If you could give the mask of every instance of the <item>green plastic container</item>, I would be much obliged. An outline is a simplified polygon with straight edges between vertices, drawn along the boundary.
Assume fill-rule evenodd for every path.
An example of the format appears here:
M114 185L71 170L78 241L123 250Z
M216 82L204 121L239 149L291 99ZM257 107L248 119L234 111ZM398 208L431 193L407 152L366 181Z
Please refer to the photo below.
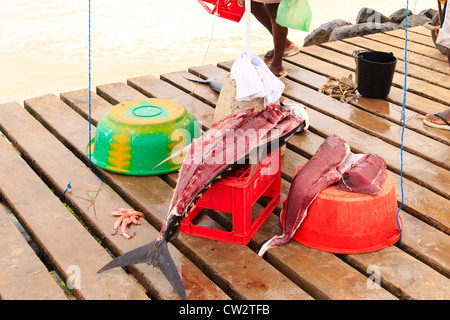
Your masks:
M156 175L168 173L180 169L183 159L183 154L154 168L172 154L190 144L194 138L198 138L201 133L197 119L181 105L166 99L149 99L139 99L123 102L115 106L103 116L97 127L96 136L86 148L86 152L89 157L89 145L93 164L105 170L128 175Z

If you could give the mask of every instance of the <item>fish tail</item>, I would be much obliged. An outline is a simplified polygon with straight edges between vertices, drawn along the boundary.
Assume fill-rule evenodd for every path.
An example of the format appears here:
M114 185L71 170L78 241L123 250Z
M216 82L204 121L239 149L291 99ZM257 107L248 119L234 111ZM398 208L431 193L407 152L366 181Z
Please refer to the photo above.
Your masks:
M214 73L210 73L210 75L206 81L207 82L205 83L210 82L215 80L215 74Z
M100 269L97 273L100 273L113 268L127 266L139 263L146 263L160 269L163 274L175 290L182 300L186 300L186 293L180 276L173 260L168 250L167 242L163 240L161 241L155 240L150 243L130 251L114 259Z

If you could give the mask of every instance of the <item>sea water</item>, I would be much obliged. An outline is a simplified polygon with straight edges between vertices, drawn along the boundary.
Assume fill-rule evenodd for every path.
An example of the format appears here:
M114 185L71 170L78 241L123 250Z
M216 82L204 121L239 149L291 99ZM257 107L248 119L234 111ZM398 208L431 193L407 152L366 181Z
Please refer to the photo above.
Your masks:
M147 75L156 75L188 69L189 67L235 59L246 48L245 19L238 23L209 15L196 0L91 0L91 76L93 92L96 85L125 81L129 78ZM26 99L50 93L56 93L88 88L89 0L2 0L0 18L0 103L15 101L21 103ZM363 7L369 7L387 15L406 5L406 0L380 0L375 2L366 0L309 0L313 15L310 31L325 22L338 18L354 23L358 12ZM273 47L271 35L252 17L251 30L251 50L260 55ZM410 0L410 9L415 12L430 8L438 8L435 0ZM306 32L290 30L289 38L302 46Z

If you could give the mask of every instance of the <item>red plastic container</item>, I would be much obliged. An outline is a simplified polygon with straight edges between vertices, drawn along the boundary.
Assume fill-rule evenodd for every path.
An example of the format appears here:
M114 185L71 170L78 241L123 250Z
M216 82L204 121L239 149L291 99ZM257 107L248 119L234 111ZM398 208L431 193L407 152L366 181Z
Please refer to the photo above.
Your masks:
M248 177L250 167L248 166L217 182L208 190L202 196L181 223L181 232L188 234L206 238L235 244L244 245L248 243L271 212L273 211L280 201L281 175L281 154L279 150L267 156L260 164L250 179ZM224 212L228 212L232 214L232 230L228 231L197 225L193 221L202 209L211 209ZM262 197L269 197L269 202L261 213L252 221L252 208L256 201Z
M336 185L331 186L321 192L310 207L306 217L293 238L297 241L309 247L323 251L342 254L354 254L372 252L394 244L399 240L400 234L397 221L397 202L393 180L388 173L380 194L375 196L338 190Z
M244 4L244 0L197 0L206 10L209 13L232 21L239 22L244 14L245 10Z

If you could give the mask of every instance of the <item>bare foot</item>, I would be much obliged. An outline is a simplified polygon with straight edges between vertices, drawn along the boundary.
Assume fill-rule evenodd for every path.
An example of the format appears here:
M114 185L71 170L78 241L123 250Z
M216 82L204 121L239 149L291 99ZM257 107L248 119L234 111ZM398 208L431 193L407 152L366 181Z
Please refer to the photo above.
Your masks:
M270 65L269 68L276 77L281 78L285 77L287 73L283 67L277 67Z

